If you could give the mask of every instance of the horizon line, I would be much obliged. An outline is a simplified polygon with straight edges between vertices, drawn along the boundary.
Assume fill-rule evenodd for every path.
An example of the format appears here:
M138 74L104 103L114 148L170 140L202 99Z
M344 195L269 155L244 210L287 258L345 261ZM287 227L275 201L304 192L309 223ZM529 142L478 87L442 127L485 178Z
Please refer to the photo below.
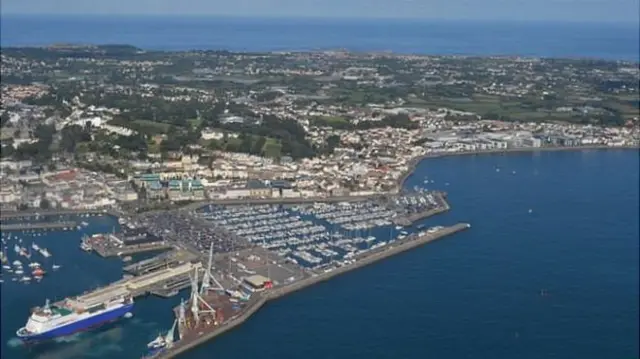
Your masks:
M333 21L400 21L421 22L458 22L481 23L500 23L523 24L541 23L568 24L591 24L614 25L635 25L640 27L640 19L636 20L618 20L574 19L526 19L478 18L431 18L404 16L398 17L380 17L376 16L368 17L346 16L338 16L334 17L310 15L252 15L230 14L209 14L187 13L178 14L160 13L113 13L109 14L99 13L37 13L5 12L0 14L0 18L13 17L84 17L139 18L143 17L150 18L199 18L203 19L210 18L220 19L251 20L310 20Z

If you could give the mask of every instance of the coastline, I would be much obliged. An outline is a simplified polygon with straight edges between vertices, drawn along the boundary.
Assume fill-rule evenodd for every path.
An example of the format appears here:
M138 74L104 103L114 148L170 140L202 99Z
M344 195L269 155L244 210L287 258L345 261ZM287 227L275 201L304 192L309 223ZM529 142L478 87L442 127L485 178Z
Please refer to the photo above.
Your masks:
M636 145L615 146L615 147L604 145L591 145L587 146L559 147L529 147L483 150L448 152L428 153L414 158L409 161L408 169L398 178L396 187L394 192L399 193L402 189L406 181L415 171L418 165L424 160L435 158L458 156L479 155L504 154L508 154L532 152L570 151L593 150L640 150L640 146Z

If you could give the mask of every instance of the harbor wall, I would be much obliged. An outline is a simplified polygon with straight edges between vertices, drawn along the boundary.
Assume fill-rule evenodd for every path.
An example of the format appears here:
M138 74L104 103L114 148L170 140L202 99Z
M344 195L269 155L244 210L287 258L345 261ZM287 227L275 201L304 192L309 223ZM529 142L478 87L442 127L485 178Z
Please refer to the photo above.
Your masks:
M277 288L263 294L256 302L249 306L247 310L234 319L227 322L214 330L203 335L199 338L184 344L177 342L175 346L169 351L162 354L159 358L166 359L176 357L242 324L254 314L269 301L277 299L315 284L329 280L337 276L366 266L425 244L469 228L471 227L465 223L460 223L450 227L446 227L439 231L434 233L408 237L401 242L390 246L381 248L373 253L369 253L353 264L335 269L330 272L326 272L309 278L304 279L281 288Z
M115 217L119 217L122 215L114 210L108 209L60 209L50 210L32 209L21 211L0 211L0 219L5 219L27 217L33 217L37 216L42 217L62 215L79 215L84 214L105 215L109 215Z
M75 230L77 226L77 223L72 221L66 221L62 222L44 222L12 223L8 224L4 223L0 223L0 231L8 231L31 230L35 230L39 229L43 230L52 229L62 229Z

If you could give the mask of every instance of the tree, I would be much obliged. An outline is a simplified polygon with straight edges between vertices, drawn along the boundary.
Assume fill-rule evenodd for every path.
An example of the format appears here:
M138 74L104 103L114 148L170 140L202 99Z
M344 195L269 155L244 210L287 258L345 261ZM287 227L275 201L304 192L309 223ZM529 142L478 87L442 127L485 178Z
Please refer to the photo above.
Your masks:
M51 204L49 200L48 199L43 197L40 201L40 208L45 210L51 208Z

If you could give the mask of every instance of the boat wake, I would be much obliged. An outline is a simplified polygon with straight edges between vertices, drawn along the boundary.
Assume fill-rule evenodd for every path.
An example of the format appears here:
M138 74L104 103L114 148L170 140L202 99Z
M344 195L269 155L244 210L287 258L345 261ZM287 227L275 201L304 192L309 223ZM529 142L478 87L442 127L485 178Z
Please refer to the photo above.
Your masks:
M21 346L24 344L23 341L16 337L9 339L7 343L7 346L13 348Z
M80 341L82 338L83 333L78 333L71 335L62 337L58 337L52 340L55 342L58 343L71 343Z

